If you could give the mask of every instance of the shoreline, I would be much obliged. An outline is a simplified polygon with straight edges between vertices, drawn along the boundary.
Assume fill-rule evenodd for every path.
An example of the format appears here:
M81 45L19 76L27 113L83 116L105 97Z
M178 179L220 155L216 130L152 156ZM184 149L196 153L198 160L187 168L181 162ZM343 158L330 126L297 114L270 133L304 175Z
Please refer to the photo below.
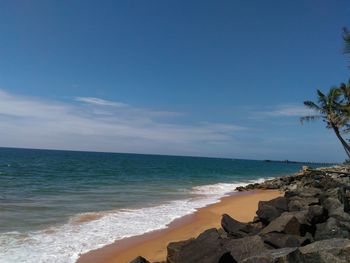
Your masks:
M80 263L117 263L129 262L138 256L142 256L153 262L165 260L166 256L168 243L197 237L203 231L210 228L219 228L222 214L227 214L243 222L247 222L252 220L258 207L259 201L266 201L283 195L279 190L255 190L244 192L235 192L228 196L223 197L218 202L199 209L194 213L177 219L171 222L167 228L150 232L137 236L126 238L116 241L112 244L103 247L99 249L93 250L81 255L77 262Z

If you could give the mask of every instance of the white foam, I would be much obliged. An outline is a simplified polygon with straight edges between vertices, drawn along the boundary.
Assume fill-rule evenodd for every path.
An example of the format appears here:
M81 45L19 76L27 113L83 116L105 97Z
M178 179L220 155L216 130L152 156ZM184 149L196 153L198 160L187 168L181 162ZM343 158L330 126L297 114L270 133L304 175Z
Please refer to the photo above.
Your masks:
M147 208L111 211L104 213L102 216L100 211L96 217L92 216L94 220L86 221L81 221L74 219L63 225L39 231L31 232L25 234L16 232L6 233L0 235L0 262L5 263L19 262L38 263L67 263L74 262L79 258L79 254L85 253L91 250L96 249L123 238L142 234L151 231L164 228L175 219L195 212L198 208L203 207L216 202L222 197L228 193L233 191L238 186L244 185L251 182L244 183L221 183L194 187L191 192L196 198L168 202L162 205Z

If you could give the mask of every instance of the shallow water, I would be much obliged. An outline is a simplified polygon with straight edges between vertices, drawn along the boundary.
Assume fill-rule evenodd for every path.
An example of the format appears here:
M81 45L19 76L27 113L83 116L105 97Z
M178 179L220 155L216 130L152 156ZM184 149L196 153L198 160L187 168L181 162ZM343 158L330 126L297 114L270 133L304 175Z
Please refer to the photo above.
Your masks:
M0 262L74 262L79 254L102 246L122 238L140 234L153 230L163 228L176 218L192 213L198 208L215 202L239 185L265 178L278 176L295 172L302 167L298 164L270 163L259 161L189 157L104 153L16 149L0 148Z

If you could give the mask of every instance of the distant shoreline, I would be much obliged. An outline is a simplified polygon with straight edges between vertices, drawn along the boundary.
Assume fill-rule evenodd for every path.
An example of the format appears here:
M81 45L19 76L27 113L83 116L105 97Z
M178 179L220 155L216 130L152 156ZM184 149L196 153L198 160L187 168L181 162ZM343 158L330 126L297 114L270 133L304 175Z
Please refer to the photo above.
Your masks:
M265 162L278 163L295 164L315 165L320 165L325 166L330 165L328 166L334 165L338 165L341 163L331 162L317 162L299 161L281 160L262 160Z

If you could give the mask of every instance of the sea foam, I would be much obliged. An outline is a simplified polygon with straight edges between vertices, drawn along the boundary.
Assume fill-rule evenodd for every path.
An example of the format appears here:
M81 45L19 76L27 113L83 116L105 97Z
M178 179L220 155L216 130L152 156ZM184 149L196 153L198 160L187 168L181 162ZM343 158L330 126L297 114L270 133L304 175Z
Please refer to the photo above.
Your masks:
M124 209L113 211L79 214L72 218L65 224L48 228L44 230L30 232L26 233L12 232L4 233L0 234L0 262L5 263L19 262L48 263L68 263L75 262L79 257L79 255L95 249L100 248L115 241L128 237L134 236L160 229L166 228L173 220L195 212L199 208L203 207L216 202L228 193L233 192L236 187L244 185L251 182L248 181L243 183L221 183L209 185L205 185L193 187L190 191L192 198L167 202L161 205L137 209Z

